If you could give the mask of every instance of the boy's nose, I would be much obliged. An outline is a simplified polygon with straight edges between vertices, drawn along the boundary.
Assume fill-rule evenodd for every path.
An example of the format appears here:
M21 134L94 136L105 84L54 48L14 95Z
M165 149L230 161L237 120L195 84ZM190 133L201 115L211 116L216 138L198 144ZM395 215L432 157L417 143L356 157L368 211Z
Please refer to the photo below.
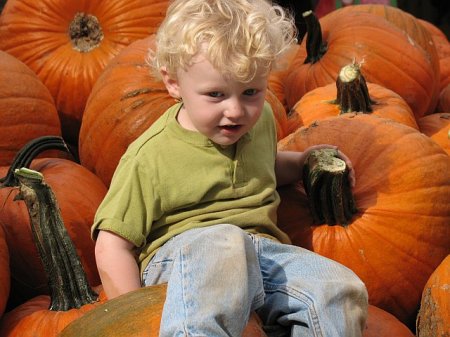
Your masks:
M236 100L232 102L231 101L227 108L224 114L228 118L238 118L243 116L245 112L244 108L241 103L237 100Z

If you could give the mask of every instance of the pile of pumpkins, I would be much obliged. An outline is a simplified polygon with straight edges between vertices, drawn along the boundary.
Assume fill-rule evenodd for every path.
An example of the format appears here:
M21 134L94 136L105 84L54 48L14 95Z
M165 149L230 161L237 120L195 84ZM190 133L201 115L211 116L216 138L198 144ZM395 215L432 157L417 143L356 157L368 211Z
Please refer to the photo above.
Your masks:
M148 287L109 301L103 292L96 267L90 229L96 209L106 193L117 163L129 144L154 122L174 102L161 83L152 79L146 59L149 48L154 48L154 33L164 17L169 0L112 0L108 1L8 0L0 16L0 194L0 337L26 336L157 336L166 286ZM334 144L350 158L356 174L356 186L350 192L357 210L345 223L317 219L311 212L311 201L302 183L280 188L279 226L289 234L293 243L338 261L354 270L365 283L369 293L369 314L364 336L444 336L450 332L450 139L450 45L446 36L435 26L394 7L373 4L343 7L318 19L311 11L301 14L308 29L305 38L286 52L270 76L267 97L274 111L280 150L301 151L311 145L323 143ZM64 239L46 238L45 242L67 241L70 269L51 266L57 259L46 254L53 249L38 241L40 220L29 216L30 201L24 187L34 179L53 196L49 222L62 224ZM265 336L259 318L252 314L244 336ZM13 172L22 167L32 169L21 178ZM336 199L344 191L338 190L331 197ZM67 275L67 270L77 270L76 275Z

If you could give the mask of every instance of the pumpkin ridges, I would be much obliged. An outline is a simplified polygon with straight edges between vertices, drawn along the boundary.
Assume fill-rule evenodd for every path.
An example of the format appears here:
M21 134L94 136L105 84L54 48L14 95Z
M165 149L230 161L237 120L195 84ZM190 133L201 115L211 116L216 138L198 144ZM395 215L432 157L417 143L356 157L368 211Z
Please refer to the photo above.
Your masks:
M21 1L11 0L4 6L0 20L0 48L16 56L28 65L44 83L50 91L53 97L60 116L64 137L73 145L77 144L80 125L87 98L94 83L108 62L122 49L137 39L144 38L155 31L164 17L165 11L168 5L168 1L155 1L133 0L125 2L116 0L106 2L94 1L71 2L43 0L37 4L33 1ZM98 46L88 52L80 52L75 50L68 34L70 24L77 13L84 13L97 18L104 35Z
M51 95L49 91L33 71L25 64L6 52L0 50L0 109L1 113L0 128L0 166L9 165L12 161L16 152L29 141L34 138L45 135L52 134L57 136L61 135L60 124L57 111Z
M286 98L290 108L307 92L318 86L334 82L337 74L341 67L353 61L362 62L365 75L367 81L385 86L401 95L410 105L416 117L430 112L436 93L428 89L430 83L434 83L436 76L433 68L429 62L427 53L419 46L411 44L404 32L383 18L376 15L364 12L350 12L331 21L324 21L322 27L323 36L327 43L327 50L324 56L314 64L304 64L293 71L287 79L286 92Z
M353 108L357 108L359 103L366 107L367 113L394 120L411 127L418 129L417 123L411 109L404 99L394 92L380 85L372 83L366 83L364 86L364 93L351 87L352 83L339 83L339 75L336 84L329 84L314 89L304 95L294 106L291 110L291 113L295 113L299 115L300 125L304 126L308 126L315 121L322 119L339 115L345 107L338 100L337 94L338 92L337 88L345 92L346 100L355 100ZM356 100L357 96L367 95L371 98L363 102ZM343 67L341 71L348 67L359 67L353 64ZM356 110L348 112L356 112L361 113L364 111ZM365 82L364 77L361 73L362 83Z
M325 20L332 20L333 15L345 15L345 13L353 11L364 11L384 18L404 32L411 39L421 47L426 53L434 73L435 81L432 83L434 95L429 111L432 112L434 106L436 106L438 93L437 91L438 85L436 82L439 78L439 51L438 53L436 42L431 33L424 27L419 19L411 14L397 7L379 4L373 3L375 4L361 4L357 6L354 5L342 7L337 11L330 13L322 19Z
M341 151L349 157L355 169L356 185L353 190L358 211L346 229L339 226L312 226L312 219L304 197L300 189L292 186L279 190L281 201L278 213L279 227L289 234L294 244L304 246L347 265L362 278L369 290L369 301L395 315L412 329L421 291L427 277L436 265L447 253L450 245L449 218L450 210L448 200L450 193L450 162L447 155L426 136L411 128L392 121L371 115L346 114L319 121L307 128L303 127L279 142L279 149L301 151L312 145L325 143L337 145Z

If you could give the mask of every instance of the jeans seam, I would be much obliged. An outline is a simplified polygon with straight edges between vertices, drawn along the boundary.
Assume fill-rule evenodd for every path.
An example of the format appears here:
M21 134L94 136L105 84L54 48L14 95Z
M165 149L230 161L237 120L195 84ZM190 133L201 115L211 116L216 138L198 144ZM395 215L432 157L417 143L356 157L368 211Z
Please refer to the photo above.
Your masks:
M276 284L271 284L267 282L264 282L264 288L266 293L270 293L281 292L287 295L295 298L299 301L303 302L307 306L310 319L313 326L314 335L318 337L324 336L320 326L319 319L315 308L314 301L306 294L293 288L285 286L281 286Z
M188 311L187 313L188 308L185 295L186 293L185 284L183 275L185 271L184 260L184 256L181 249L180 251L179 249L180 259L180 269L182 274L181 276L182 288L181 286L182 292L183 303L184 309L184 318L183 329L186 336L189 336L188 332L189 330L187 326L186 326Z

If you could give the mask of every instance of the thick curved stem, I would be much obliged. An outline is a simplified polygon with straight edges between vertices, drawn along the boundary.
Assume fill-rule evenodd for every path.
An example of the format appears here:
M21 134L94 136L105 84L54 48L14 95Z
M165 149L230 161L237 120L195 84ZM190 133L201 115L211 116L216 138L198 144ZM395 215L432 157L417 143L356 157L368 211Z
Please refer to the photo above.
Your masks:
M350 112L371 113L373 110L371 105L375 103L370 97L367 85L364 77L361 73L359 64L353 63L343 67L338 76L336 81L337 93L336 100L331 103L340 105L340 114Z
M51 301L49 310L58 311L65 311L75 308L79 308L86 304L92 303L97 300L97 294L93 291L88 282L87 277L73 243L64 225L55 195L49 185L44 182L43 175L36 171L23 168L14 171L19 184L19 190L18 199L24 200L29 213L33 237L48 277Z
M43 136L34 139L27 143L16 155L12 163L9 168L6 176L0 179L0 188L5 187L9 187L18 186L18 182L14 174L15 170L24 167L28 168L32 161L34 159L41 153L47 150L60 150L69 153L71 152L62 138L58 136Z
M345 227L349 223L352 217L357 211L348 176L348 170L344 161L337 157L337 150L327 149L311 151L305 165L303 172L303 184L308 197L310 209L312 213L314 224L317 225L322 224L335 225L339 224Z
M319 21L315 15L312 11L307 11L302 14L306 24L307 30L306 48L307 54L306 58L304 63L311 63L313 64L320 60L325 53L327 49L327 45L322 40L322 32L321 27Z

